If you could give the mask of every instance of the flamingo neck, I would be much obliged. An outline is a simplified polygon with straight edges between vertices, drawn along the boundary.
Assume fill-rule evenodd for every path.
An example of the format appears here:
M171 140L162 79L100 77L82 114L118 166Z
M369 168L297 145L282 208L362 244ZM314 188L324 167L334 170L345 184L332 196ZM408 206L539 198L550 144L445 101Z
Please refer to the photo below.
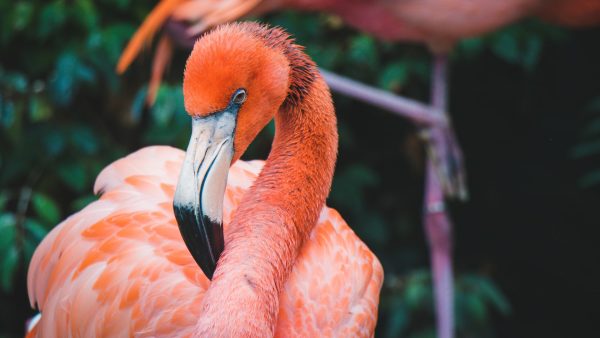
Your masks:
M211 322L217 320L245 324L232 329L235 336L270 336L274 333L279 307L279 296L294 264L300 249L309 236L317 221L331 187L338 141L335 115L328 88L313 64L309 69L292 65L290 94L275 118L276 132L271 152L261 173L252 187L248 190L234 215L225 234L225 249L221 257L211 285L204 297L201 321ZM310 83L294 83L294 71L311 72Z

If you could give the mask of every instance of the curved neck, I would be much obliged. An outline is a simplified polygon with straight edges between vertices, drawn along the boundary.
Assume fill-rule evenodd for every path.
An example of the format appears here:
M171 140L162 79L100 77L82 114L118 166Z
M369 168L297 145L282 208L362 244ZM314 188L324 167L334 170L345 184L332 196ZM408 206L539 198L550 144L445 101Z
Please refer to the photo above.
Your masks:
M276 117L276 133L271 152L262 171L254 184L246 193L225 233L225 249L221 257L212 282L203 302L203 315L214 318L201 318L202 321L223 320L245 324L232 330L239 330L231 333L240 336L250 335L263 336L274 333L279 305L279 296L293 266L300 249L314 227L330 190L337 151L338 140L335 115L328 87L314 68L314 80L299 99L284 104ZM229 318L218 318L226 313Z

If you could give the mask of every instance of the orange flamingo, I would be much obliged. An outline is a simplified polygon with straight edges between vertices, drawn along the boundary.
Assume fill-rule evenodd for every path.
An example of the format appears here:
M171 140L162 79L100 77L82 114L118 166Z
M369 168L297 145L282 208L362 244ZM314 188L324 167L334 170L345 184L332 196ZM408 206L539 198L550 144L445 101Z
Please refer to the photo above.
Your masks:
M571 26L587 26L600 23L600 2L585 0L483 0L479 1L457 0L218 0L162 0L137 31L124 51L117 67L118 72L123 73L143 46L166 21L166 34L162 34L154 59L148 99L152 102L163 72L171 57L173 43L182 46L189 46L198 34L214 25L249 15L258 15L283 8L306 10L319 10L337 14L349 24L385 40L425 42L435 53L434 68L432 75L431 107L383 92L324 71L327 82L335 90L400 114L428 127L426 131L428 159L426 166L426 190L424 208L424 224L430 245L436 305L438 333L440 337L448 338L453 336L451 237L452 226L446 211L444 196L465 198L466 192L461 150L456 143L447 113L446 83L447 63L446 55L460 39L484 34L528 15L538 16L548 21Z
M327 86L313 63L284 31L250 23L222 25L198 40L187 62L184 78L185 107L192 119L192 136L186 153L170 147L148 147L115 162L103 170L97 179L94 190L103 193L101 198L53 229L36 250L29 269L28 286L31 303L39 308L42 315L30 332L31 337L119 337L123 336L156 337L319 337L372 337L377 317L377 307L383 272L378 260L350 229L336 211L323 206L331 185L337 149L336 119ZM238 160L254 137L275 116L277 133L267 162Z

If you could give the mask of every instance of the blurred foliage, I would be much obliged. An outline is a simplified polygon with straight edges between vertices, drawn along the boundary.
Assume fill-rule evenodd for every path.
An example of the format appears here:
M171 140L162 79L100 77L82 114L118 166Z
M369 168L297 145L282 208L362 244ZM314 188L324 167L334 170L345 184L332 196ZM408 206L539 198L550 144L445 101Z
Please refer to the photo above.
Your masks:
M579 181L579 185L584 188L600 187L600 162L600 97L596 97L585 109L586 115L579 137L579 141L572 150L572 155L575 159L586 162L586 169Z
M27 265L36 246L50 229L71 213L76 212L95 199L91 189L97 174L107 164L144 144L162 143L183 144L189 123L183 113L181 87L164 85L160 90L157 105L149 112L143 105L145 90L140 79L128 81L119 77L113 69L123 47L151 5L126 0L87 1L0 1L0 277L0 286L4 295L17 294L13 297L3 296L0 311L2 315L0 337L22 328L25 321L33 312L15 314L13 302L25 302L24 286Z
M459 55L466 57L476 57L487 49L491 51L497 57L511 64L517 65L529 71L533 69L537 63L543 48L544 42L555 40L565 39L565 31L532 19L507 27L500 31L485 36L466 39L462 40L458 48Z
M123 155L147 144L170 144L183 148L189 135L189 122L183 108L181 78L186 51L179 51L167 80L160 88L155 106L145 107L146 83L149 76L149 54L145 54L123 78L115 75L114 66L124 44L154 3L125 0L74 0L32 1L0 1L0 280L2 300L0 308L1 336L18 336L26 318L34 313L27 309L25 285L26 267L37 244L58 222L95 199L91 190L95 177L104 166ZM422 145L413 126L409 122L340 96L335 96L340 132L340 158L329 203L339 209L358 234L376 253L385 267L386 278L382 294L377 337L434 337L433 303L426 248L420 224L422 189ZM388 90L424 100L428 97L430 55L423 46L383 42L344 26L338 18L328 15L285 12L268 16L265 21L288 28L320 66ZM491 55L526 72L534 70L546 43L565 39L565 32L535 21L525 21L488 36L464 40L453 55L455 60L474 60ZM511 307L486 269L459 271L456 281L456 322L460 337L493 337L495 317L511 315ZM595 117L584 128L580 144L573 149L573 157L599 156L600 119ZM245 158L265 158L274 129L271 124L249 150ZM583 186L599 184L600 174L597 168L581 179ZM600 107L597 101L590 109L599 113Z

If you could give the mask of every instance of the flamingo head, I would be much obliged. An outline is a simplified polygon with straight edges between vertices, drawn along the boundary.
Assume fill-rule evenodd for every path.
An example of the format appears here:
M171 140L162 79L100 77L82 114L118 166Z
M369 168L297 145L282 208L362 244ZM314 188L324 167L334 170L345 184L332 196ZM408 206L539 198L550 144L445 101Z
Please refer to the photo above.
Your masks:
M192 255L208 278L212 278L219 257L224 247L222 224L223 199L230 165L241 156L250 143L274 116L286 99L289 89L290 65L280 46L269 45L269 30L281 36L282 30L271 30L254 23L222 25L198 39L187 62L183 82L185 107L192 120L192 134L180 175L174 199L174 211L183 238ZM288 36L284 32L285 42Z

